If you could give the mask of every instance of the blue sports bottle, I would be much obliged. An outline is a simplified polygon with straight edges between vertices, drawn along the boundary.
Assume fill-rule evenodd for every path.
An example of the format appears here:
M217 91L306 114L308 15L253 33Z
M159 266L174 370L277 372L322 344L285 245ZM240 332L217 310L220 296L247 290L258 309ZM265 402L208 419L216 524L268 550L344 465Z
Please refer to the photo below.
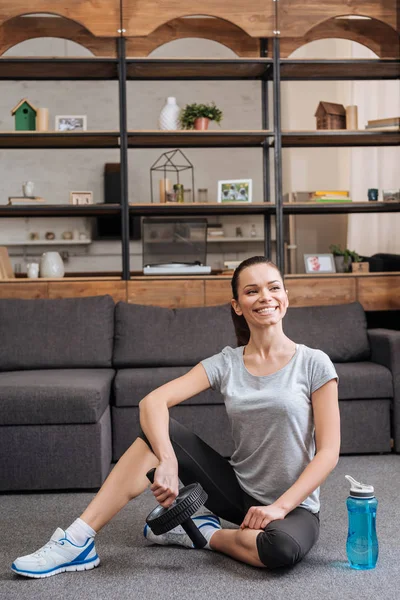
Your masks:
M349 561L350 567L359 570L365 570L372 569L376 566L379 550L376 529L376 515L378 502L374 494L374 487L358 482L349 475L345 475L346 479L351 483L350 494L346 501L348 512L348 533L346 546L347 556Z

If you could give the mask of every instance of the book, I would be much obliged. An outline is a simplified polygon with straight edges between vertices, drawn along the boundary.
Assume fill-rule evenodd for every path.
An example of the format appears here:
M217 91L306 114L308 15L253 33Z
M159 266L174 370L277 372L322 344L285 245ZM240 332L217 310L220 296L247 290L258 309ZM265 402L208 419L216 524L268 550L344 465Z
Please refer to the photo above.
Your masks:
M313 193L314 196L330 196L335 197L339 196L348 197L349 195L349 191L341 190L318 190Z
M352 199L348 197L338 196L340 197L332 197L329 196L325 197L317 197L315 198L315 202L322 203L343 203L352 202Z
M379 119L368 120L367 124L367 128L369 126L373 127L390 126L400 126L400 117L393 117L389 118Z
M382 126L368 125L364 128L367 130L372 131L370 130L381 131L399 131L400 129L400 125L392 125Z
M343 190L316 190L318 191L306 192L291 192L284 195L283 199L284 203L293 202L302 203L306 203L320 201L326 201L324 202L339 200L337 201L349 202L352 200L349 197L349 191Z

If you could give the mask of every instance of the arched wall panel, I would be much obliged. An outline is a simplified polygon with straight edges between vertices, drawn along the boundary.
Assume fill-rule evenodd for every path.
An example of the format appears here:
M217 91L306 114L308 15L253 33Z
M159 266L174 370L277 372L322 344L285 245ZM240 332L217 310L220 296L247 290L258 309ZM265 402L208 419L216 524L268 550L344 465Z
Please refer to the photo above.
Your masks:
M11 18L27 14L47 13L60 15L72 20L82 25L94 35L102 37L117 37L120 26L120 4L119 0L97 0L94 2L91 0L70 0L67 2L59 2L55 3L54 0L35 0L34 6L31 0L0 0L0 27Z
M273 0L248 0L244 2L240 0L204 0L199 4L198 0L123 0L123 22L126 36L147 36L161 26L177 18L191 15L196 16L203 15L215 17L228 21L240 28L252 37L271 37L275 28L275 9Z
M303 37L312 29L317 25L332 18L347 15L352 15L367 16L386 24L392 28L394 32L398 31L399 25L398 4L398 0L363 0L362 2L355 0L317 0L279 0L279 28L282 37Z
M192 19L175 19L166 24L161 26L146 37L141 37L127 38L127 45L126 52L127 56L136 57L146 57L157 48L171 41L186 38L196 38L209 39L220 43L229 48L240 57L260 57L260 43L258 39L251 37L238 27L220 19L210 19L194 18Z
M116 57L117 53L116 48L116 39L105 37L97 37L92 34L85 28L73 21L56 17L32 17L28 18L22 17L17 17L5 22L0 29L0 56L4 54L8 49L20 43L30 39L50 37L55 38L61 38L76 42L91 51L95 56L102 57Z
M321 39L332 38L344 39L354 41L364 45L374 52L381 58L400 58L400 39L396 32L390 27L378 21L372 20L342 20L332 19L328 21L318 25L312 29L303 37L282 37L280 44L280 52L282 58L286 58L298 48L310 42Z

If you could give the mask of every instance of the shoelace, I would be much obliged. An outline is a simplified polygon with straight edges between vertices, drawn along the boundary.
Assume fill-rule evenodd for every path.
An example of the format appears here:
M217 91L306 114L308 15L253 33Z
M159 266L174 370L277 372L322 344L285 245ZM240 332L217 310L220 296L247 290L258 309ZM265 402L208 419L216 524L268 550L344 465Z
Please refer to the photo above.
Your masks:
M35 553L34 552L34 556L39 557L40 557L41 554L45 554L48 550L50 550L55 546L53 545L57 545L59 546L64 544L60 544L60 542L52 540L46 544Z

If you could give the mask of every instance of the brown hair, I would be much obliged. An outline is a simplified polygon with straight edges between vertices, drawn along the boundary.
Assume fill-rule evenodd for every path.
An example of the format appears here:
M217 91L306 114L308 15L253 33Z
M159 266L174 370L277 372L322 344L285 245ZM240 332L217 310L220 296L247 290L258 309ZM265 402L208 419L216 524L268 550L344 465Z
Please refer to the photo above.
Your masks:
M242 261L235 270L231 280L232 294L234 299L238 302L238 286L240 273L247 268L259 264L266 264L276 269L280 275L283 283L284 281L284 277L277 265L267 258L263 256L255 256ZM232 306L231 307L231 314L235 330L238 346L243 346L247 344L250 338L250 331L247 323L243 315L237 315Z

